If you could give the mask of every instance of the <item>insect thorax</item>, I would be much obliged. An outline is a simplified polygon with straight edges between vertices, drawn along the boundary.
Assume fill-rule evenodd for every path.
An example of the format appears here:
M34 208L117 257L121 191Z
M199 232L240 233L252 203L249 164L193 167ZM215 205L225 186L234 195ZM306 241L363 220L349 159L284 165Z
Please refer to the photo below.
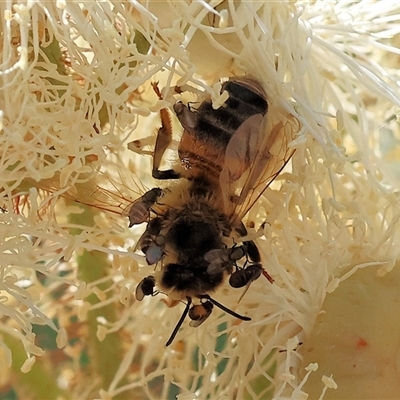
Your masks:
M204 255L207 251L224 247L224 243L223 238L229 230L226 219L223 215L211 207L204 201L197 201L192 197L189 202L180 209L169 209L164 217L164 223L165 229L163 232L166 242L166 249L175 254L175 262L180 264L195 263L200 267L206 267L207 263L204 260Z
M189 189L178 199L174 197L174 207L168 207L162 217L163 221L161 234L165 237L165 255L162 261L162 269L159 281L160 287L167 292L174 291L181 292L185 296L194 296L206 293L215 289L221 284L227 271L211 275L207 273L209 263L204 259L204 255L211 250L225 248L229 239L230 229L227 218L216 206L218 200L209 192L210 186L203 181L192 180L189 185ZM168 197L165 202L168 203Z

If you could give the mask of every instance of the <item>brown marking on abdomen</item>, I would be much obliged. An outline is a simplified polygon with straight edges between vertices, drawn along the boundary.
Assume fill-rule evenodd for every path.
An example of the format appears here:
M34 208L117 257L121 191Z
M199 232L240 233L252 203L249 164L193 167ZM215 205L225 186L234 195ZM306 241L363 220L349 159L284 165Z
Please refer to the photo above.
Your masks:
M185 130L182 135L178 151L182 166L185 171L185 174L195 177L201 174L218 179L221 171L224 165L225 153L225 147L221 146L219 147L212 143L202 140Z

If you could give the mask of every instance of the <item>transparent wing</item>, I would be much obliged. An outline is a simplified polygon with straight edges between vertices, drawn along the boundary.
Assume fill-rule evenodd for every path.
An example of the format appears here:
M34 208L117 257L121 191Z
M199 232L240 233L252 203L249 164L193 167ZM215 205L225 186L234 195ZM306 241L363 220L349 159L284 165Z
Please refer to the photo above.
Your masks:
M132 206L140 197L144 193L145 189L133 175L128 178L123 177L120 173L114 174L102 171L94 171L86 176L80 176L80 180L67 189L61 188L59 182L56 178L41 181L38 186L42 189L77 202L78 203L123 216L128 216L130 210Z
M227 147L225 158L225 163L220 176L220 183L224 199L225 211L233 226L240 222L261 195L278 175L293 155L294 151L290 144L300 129L300 125L296 118L281 110L270 108L266 116L261 122L260 115L253 116L238 128Z

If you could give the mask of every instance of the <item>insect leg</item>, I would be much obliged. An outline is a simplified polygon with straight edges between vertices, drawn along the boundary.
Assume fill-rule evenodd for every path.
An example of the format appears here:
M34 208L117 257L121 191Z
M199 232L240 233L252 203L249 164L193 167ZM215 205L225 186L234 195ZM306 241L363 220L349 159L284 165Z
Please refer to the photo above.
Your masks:
M182 325L184 321L184 320L188 314L192 301L190 297L187 297L187 303L184 311L181 317L175 327L170 337L166 343L166 347L167 347L171 344L179 330Z
M145 232L143 233L135 247L135 251L139 248L146 256L146 260L148 265L152 265L156 263L161 260L164 255L165 236L161 235L160 233L162 226L163 221L161 217L156 217L148 222Z
M147 250L156 235L157 236L160 232L162 227L162 223L163 221L161 217L156 217L152 219L148 222L148 223L145 231L139 239L134 249L135 253L139 248L144 254L145 252L145 255Z
M257 246L253 240L244 242L242 247L245 247L246 251L246 255L250 258L250 260L256 263L260 263L261 259L259 251ZM240 223L238 227L236 227L235 231L241 236L246 236L247 234L247 230L243 223Z
M254 241L250 240L252 241L243 242L246 247L246 252L252 262L259 263L261 260L260 254L257 246Z
M228 308L210 297L210 296L206 294L204 295L200 295L196 297L199 297L201 299L206 299L219 308L229 314L239 319L246 321L250 321L252 319L248 317L240 315L233 311Z
M158 130L157 135L153 157L153 163L152 176L156 179L178 179L181 175L172 169L161 171L159 169L163 155L171 143L172 139L172 131L171 120L169 112L167 108L160 109L161 126ZM162 96L157 84L156 82L152 84L154 90L160 99L162 99Z

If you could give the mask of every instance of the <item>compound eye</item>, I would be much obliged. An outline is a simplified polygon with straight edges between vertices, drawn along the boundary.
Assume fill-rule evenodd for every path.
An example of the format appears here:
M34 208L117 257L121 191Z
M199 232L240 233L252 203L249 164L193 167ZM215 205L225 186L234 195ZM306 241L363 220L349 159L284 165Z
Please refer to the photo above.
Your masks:
M142 301L145 296L154 295L155 279L153 276L149 276L145 278L137 285L136 289L135 296L138 301Z
M210 315L212 311L213 308L213 304L209 301L205 301L205 302L199 305L194 305L189 311L189 316L192 320L189 325L192 327L197 327L201 325Z

